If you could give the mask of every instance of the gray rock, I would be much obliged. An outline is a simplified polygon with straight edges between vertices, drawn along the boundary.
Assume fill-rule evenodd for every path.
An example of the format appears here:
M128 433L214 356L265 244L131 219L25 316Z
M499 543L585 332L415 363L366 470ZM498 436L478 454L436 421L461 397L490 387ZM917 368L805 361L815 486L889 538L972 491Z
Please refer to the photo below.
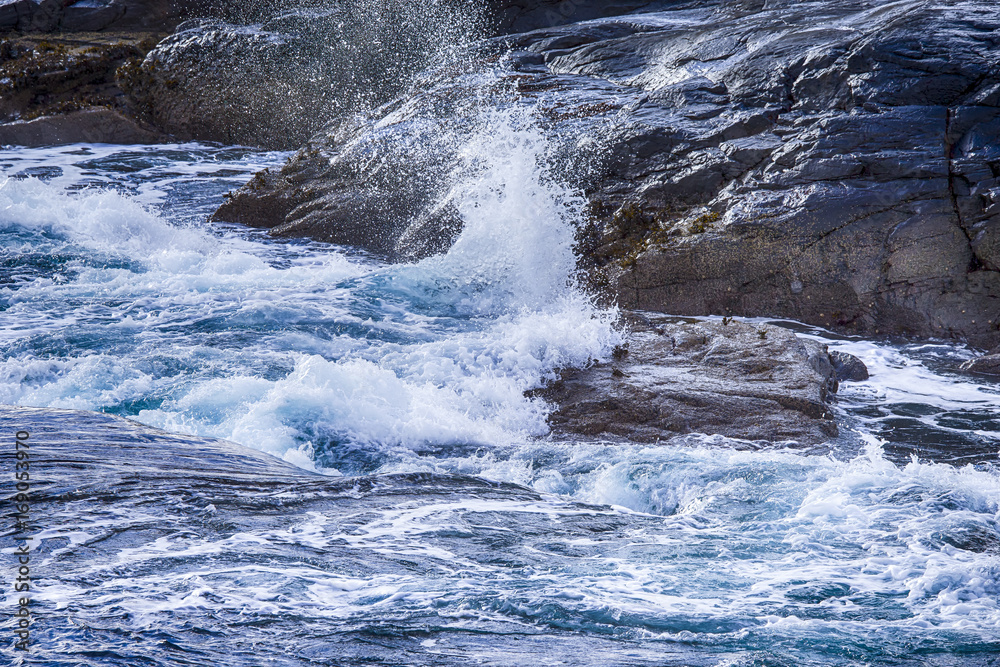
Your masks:
M497 34L511 34L558 26L601 18L657 9L661 9L666 6L676 6L683 4L676 1L626 0L606 0L602 2L594 2L590 0L494 0L487 3L493 26ZM692 6L697 3L692 1L684 4Z
M789 317L851 333L964 338L986 348L1000 341L1000 150L1000 73L994 65L1000 51L1000 13L986 0L906 1L887 5L876 0L720 2L672 3L668 9L533 31L483 45L514 50L490 81L491 103L534 107L553 144L552 159L594 202L592 219L581 222L581 238L596 284L607 284L623 306L683 314L722 314ZM441 207L447 173L435 168L455 151L447 142L432 143L418 153L410 144L438 134L457 135L476 118L455 101L483 94L481 84L450 71L430 76L407 97L378 111L369 124L322 133L263 189L239 192L219 217L252 210L257 200L281 201L260 224L283 234L334 238L409 258L446 248L450 234L430 234L436 219L444 231L456 225L450 216L426 217ZM411 222L371 216L365 238L352 239L350 217L376 209L387 194L371 186L374 166L404 162L430 182L390 194L394 209L411 211L430 243L400 249ZM377 160L366 160L358 147L378 144ZM497 62L484 54L468 62Z
M21 26L26 26L30 21L31 16L34 12L36 5L32 0L0 0L0 32L14 30Z
M184 20L197 16L208 16L227 11L236 2L203 0L0 0L0 32L16 30L35 33L60 32L92 32L105 30L154 32L163 33L171 31Z
M414 259L449 248L461 225L447 196L453 174L464 171L458 153L473 128L478 111L476 90L477 74L468 72L466 77L456 77L448 96L436 94L437 88L416 96L394 111L386 108L381 131L374 132L367 122L334 123L304 146L280 171L260 173L220 207L212 219L269 228L274 236L307 237L338 244L352 245L396 259ZM426 121L445 105L453 106L455 115L471 120L448 127Z
M107 0L80 0L62 9L62 13L59 23L59 30L67 32L94 32L110 27L124 17L128 10L124 3L111 2Z
M865 364L857 357L847 353L836 351L831 351L830 356L836 377L839 382L852 381L864 381L869 379L869 373Z
M304 100L295 99L296 86L273 64L295 56L295 44L279 34L219 23L203 25L177 32L164 40L140 62L118 72L117 83L126 95L130 113L182 140L202 140L233 144L245 143L272 148L283 148L302 143L317 126L308 121L313 116Z
M838 434L830 403L837 381L825 347L773 326L741 323L662 321L653 326L632 332L626 354L612 363L563 372L562 378L540 393L558 407L549 418L555 431L594 436L617 436L640 442L653 442L688 433L718 434L735 438L772 441L793 440L806 445L827 441Z
M49 32L58 28L61 21L64 4L63 0L34 0L34 6L31 12L30 20L26 26L22 23L19 28L32 32Z

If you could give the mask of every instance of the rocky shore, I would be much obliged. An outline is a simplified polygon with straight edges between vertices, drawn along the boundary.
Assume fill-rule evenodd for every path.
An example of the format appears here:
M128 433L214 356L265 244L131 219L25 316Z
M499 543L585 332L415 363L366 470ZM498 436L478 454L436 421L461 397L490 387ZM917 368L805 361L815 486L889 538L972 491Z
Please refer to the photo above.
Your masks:
M489 62L490 48L511 54L490 67L495 82L489 103L530 106L560 148L555 151L592 202L592 217L580 226L585 259L594 281L627 307L684 314L781 315L855 334L961 338L986 348L1000 342L999 210L993 202L1000 162L994 152L1000 138L999 76L993 64L1000 18L988 3L966 1L947 4L848 2L771 2L674 3L668 10L603 19L505 37L482 44L477 56ZM439 251L451 237L426 231L455 226L441 211L437 167L456 143L419 141L422 151L411 150L413 137L455 136L476 119L465 100L482 81L482 68L470 67L463 72L431 75L407 96L378 110L367 123L335 123L314 138L279 174L264 174L222 207L216 217L271 228L278 235L306 235L359 245L403 259ZM405 223L388 216L385 228L357 236L350 222L377 202L390 202L390 209L422 212ZM424 230L414 242L409 226Z
M7 0L0 10L0 143L24 145L105 141L121 143L192 139L299 150L280 171L264 171L226 200L213 219L267 228L276 236L305 237L357 246L394 260L413 260L448 249L463 223L447 200L455 157L487 109L528 113L550 140L549 160L591 203L577 230L582 268L593 289L627 309L686 315L787 317L849 334L959 339L986 350L1000 344L1000 38L1000 13L986 0L906 0L888 5L874 0L712 0L705 2L467 2L379 16L345 3L320 10L287 3L241 23L236 10L189 3L117 0L66 2ZM611 433L643 441L691 429L745 438L819 440L836 432L828 410L836 362L843 379L863 380L864 368L829 356L777 329L703 324L660 324L634 332L628 357L616 364L570 373L546 394L561 406L552 423L578 433ZM996 353L966 366L969 372L996 374Z
M125 108L124 96L116 81L116 71L133 63L141 61L160 38L155 33L101 33L10 36L0 41L0 144L31 146L76 143L154 143L169 138L163 132L130 116Z

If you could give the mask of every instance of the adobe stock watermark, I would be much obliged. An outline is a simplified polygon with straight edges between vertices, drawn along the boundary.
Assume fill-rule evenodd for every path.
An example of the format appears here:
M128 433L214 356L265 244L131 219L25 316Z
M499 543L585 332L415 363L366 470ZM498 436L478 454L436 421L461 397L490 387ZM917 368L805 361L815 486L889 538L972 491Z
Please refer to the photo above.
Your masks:
M33 619L31 611L31 547L34 537L26 534L33 529L31 524L30 443L30 434L26 431L17 431L14 447L14 480L17 493L13 496L15 527L13 535L15 544L15 564L14 590L18 595L18 606L13 615L13 634L15 638L15 650L29 651L31 623Z

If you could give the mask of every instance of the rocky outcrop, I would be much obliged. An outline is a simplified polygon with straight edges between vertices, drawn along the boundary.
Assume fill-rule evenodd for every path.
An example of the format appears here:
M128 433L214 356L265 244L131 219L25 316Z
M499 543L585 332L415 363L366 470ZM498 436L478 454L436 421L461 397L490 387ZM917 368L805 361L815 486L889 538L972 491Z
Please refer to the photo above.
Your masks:
M273 0L249 3L203 0L0 0L0 32L11 30L39 32L89 32L107 29L170 32L186 19L209 16L239 18L247 22L265 19L269 14L301 8L315 10L315 4L305 0ZM592 2L588 0L487 0L482 3L488 15L488 27L497 34L515 33L656 8L676 3L646 0L613 0L609 2Z
M142 33L107 33L85 39L41 36L27 36L0 40L0 144L34 146L81 142L100 143L154 143L166 139L164 135L122 114L122 94L115 82L115 72L131 60L140 60L156 44L156 38Z
M748 440L785 441L813 444L827 441L838 434L830 403L838 383L826 348L778 327L734 321L690 321L654 319L633 328L626 351L613 362L564 372L559 380L540 393L558 407L549 417L554 431L601 437L617 436L639 442L655 442L688 433L716 434Z
M1000 378L1000 346L993 349L981 356L963 363L959 369L964 372L976 375L986 376L996 378Z
M858 358L850 354L838 351L834 351L829 353L836 377L839 382L844 382L849 381L856 382L868 380L870 376L868 369L864 363Z
M270 148L287 148L301 144L325 121L320 111L318 121L312 107L323 109L328 102L321 94L309 95L310 90L302 91L283 68L283 61L294 59L300 51L295 41L276 33L219 23L203 25L180 31L162 41L143 61L131 63L119 72L117 82L127 95L129 113L183 140L203 140L231 144L247 144Z
M590 20L639 12L646 12L669 7L678 8L682 6L689 8L698 6L696 1L682 2L667 0L606 0L602 2L596 2L589 0L493 0L486 3L491 25L496 34L513 34L548 28Z
M297 149L330 121L385 102L406 90L415 75L448 54L455 45L481 35L482 16L473 4L459 2L406 5L388 1L335 3L324 9L288 10L251 26L217 21L189 25L160 43L142 63L123 72L119 82L130 98L132 112L164 131L182 138L245 144L278 149Z
M554 142L553 157L593 202L591 220L581 223L581 240L596 284L608 285L623 306L679 313L785 316L853 333L959 337L988 348L1000 341L1000 180L1000 72L996 67L1000 18L992 3L976 0L833 1L747 0L743 2L670 3L667 9L534 31L490 43L468 61L493 71L491 104L506 91L507 104L532 107ZM302 234L357 244L406 258L446 247L450 234L423 234L436 241L413 249L398 247L410 224L456 226L442 210L436 166L454 147L438 141L418 153L411 146L426 137L455 134L474 121L461 101L482 94L482 80L448 71L399 102L383 107L366 126L339 125L319 136L285 168L237 194L218 215L276 229L276 234ZM392 209L409 210L418 223L403 223L390 214L383 229L372 215L362 236L356 238L349 222L388 198L371 183L394 160L385 155L403 155L427 183L409 185L403 175L390 182ZM489 47L513 49L498 65Z
M627 0L604 3L569 0L490 0L472 3L461 0L403 5L389 0L333 3L319 9L306 2L287 0L242 9L230 8L228 14L242 17L243 21L186 24L180 32L161 43L140 67L131 68L122 79L136 114L177 137L287 149L298 148L329 122L384 103L407 89L417 73L444 59L450 69L459 64L447 57L459 46L492 34L504 34L657 7L673 3Z
M144 127L114 110L105 108L90 108L55 116L45 116L32 120L0 125L0 145L13 145L29 147L83 143L150 144L166 141L164 135Z

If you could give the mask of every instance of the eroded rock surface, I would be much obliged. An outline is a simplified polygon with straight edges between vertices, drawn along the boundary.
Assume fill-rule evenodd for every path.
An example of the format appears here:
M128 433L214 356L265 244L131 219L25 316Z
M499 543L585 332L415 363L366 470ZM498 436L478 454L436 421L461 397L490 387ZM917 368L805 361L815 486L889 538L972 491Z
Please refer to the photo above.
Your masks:
M818 343L796 337L792 332L769 325L754 325L738 321L688 322L673 320L634 329L628 343L627 353L612 363L596 365L586 369L567 371L541 394L558 406L549 418L554 430L591 436L617 436L640 442L654 442L687 433L717 434L735 438L772 441L793 440L803 444L816 444L838 435L830 403L836 387L835 373L826 349Z
M677 313L785 316L853 333L959 337L988 348L1000 341L1000 180L1000 69L1000 15L992 2L973 0L835 1L747 0L743 2L670 3L666 9L533 31L486 44L479 69L493 69L493 88L507 91L507 104L534 108L554 143L560 170L593 200L591 219L581 223L582 246L597 284L607 284L624 306ZM417 256L446 248L456 224L439 198L447 188L435 183L413 185L400 175L384 191L371 187L373 176L387 174L385 156L395 154L430 181L449 177L434 170L454 148L443 142L412 149L426 137L456 133L476 120L462 103L479 84L453 70L428 79L409 96L378 111L369 124L336 126L321 134L285 168L237 194L218 216L276 229L276 233L334 239L402 257ZM399 184L392 207L412 212L409 224L389 215L383 228L375 214L360 237L350 230ZM416 246L399 247L410 224L423 230ZM505 61L490 55L489 47L513 49Z

